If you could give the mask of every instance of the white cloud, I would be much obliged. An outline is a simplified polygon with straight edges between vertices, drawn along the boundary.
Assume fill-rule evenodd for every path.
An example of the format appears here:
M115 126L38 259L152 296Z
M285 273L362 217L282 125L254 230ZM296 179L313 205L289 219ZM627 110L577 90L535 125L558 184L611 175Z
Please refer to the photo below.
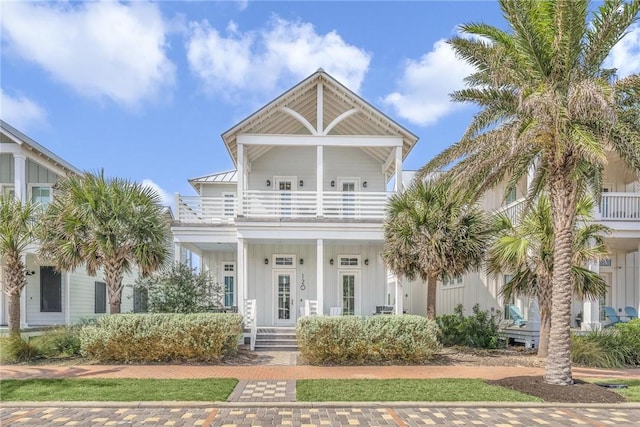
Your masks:
M624 77L634 73L640 73L640 25L636 24L629 28L629 31L624 38L617 43L612 49L608 57L605 61L605 67L612 68L617 68L619 77Z
M311 74L319 68L323 68L337 79L354 91L358 91L366 73L371 59L367 52L346 42L334 31L323 35L317 34L313 25L309 23L291 22L275 16L269 23L265 29L253 32L241 32L236 24L231 21L227 27L227 35L222 35L206 21L189 23L191 33L187 42L187 53L191 70L212 90L230 95L243 91L256 93L256 91L269 94Z
M398 90L388 95L383 99L384 103L393 107L398 115L416 124L426 126L434 123L444 116L463 106L450 101L449 94L455 90L462 89L464 85L463 79L474 71L473 67L456 57L451 47L442 39L435 43L432 50L423 55L419 60L406 60L403 75L397 83Z
M42 124L46 122L46 113L44 109L34 101L24 96L19 95L15 97L10 96L0 87L0 118L11 125L22 131L26 131L31 125L38 124Z
M85 96L107 98L127 107L135 107L143 100L156 97L162 88L172 84L174 80L175 67L167 57L165 38L167 27L156 4L135 1L125 4L114 2L92 2L75 5L71 3L3 2L2 19L3 35L6 45L13 53L38 64L55 78Z
M149 188L153 190L157 193L160 198L161 204L165 206L170 206L173 204L174 198L170 193L166 191L151 179L145 179L141 181L141 186Z

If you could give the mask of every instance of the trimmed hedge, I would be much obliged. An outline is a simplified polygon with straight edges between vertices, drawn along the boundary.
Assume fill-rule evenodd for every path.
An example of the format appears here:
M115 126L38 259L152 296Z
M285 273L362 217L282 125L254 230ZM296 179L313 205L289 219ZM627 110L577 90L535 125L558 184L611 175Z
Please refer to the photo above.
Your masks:
M199 313L197 314L120 314L100 317L95 326L85 326L81 332L81 350L84 355L102 362L152 362L197 361L208 362L217 361L226 355L235 354L239 340L243 332L243 320L240 314Z
M311 364L347 364L380 363L396 361L414 363L427 361L438 351L437 324L421 316L409 315L396 316L392 315L382 315L362 319L358 316L324 317L315 316L299 318L296 330L299 349L304 358Z

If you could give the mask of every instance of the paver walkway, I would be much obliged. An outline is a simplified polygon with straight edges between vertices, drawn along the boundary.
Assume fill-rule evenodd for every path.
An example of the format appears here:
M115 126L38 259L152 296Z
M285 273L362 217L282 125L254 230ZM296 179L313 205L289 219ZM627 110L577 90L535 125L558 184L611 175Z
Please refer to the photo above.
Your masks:
M292 402L296 401L296 382L292 380L266 381L255 381L241 380L236 386L227 400L229 402Z

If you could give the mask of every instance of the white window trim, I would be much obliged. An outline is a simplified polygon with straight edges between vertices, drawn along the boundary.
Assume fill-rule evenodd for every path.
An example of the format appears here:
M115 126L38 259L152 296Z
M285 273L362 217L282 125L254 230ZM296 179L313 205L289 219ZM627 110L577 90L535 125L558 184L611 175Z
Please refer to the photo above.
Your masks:
M10 183L0 183L0 194L7 194L8 196L8 191L13 190L15 195L15 188L14 184Z
M233 295L233 302L231 306L238 306L237 302L238 294L237 269L236 261L223 261L220 263L220 267L223 289L223 303L226 296L225 279L227 277L233 277L234 290ZM233 265L233 271L226 271L225 268L226 265Z
M337 177L337 184L336 191L341 192L343 192L342 188L342 184L346 182L353 182L354 184L354 192L358 192L361 191L360 188L361 183L360 185L361 178L359 177Z
M50 193L51 201L53 200L53 196L54 192L53 188L53 184L49 183L30 183L28 184L27 193L27 198L30 202L32 199L32 192L34 187L47 187L50 189Z
M361 255L346 255L342 254L344 255L338 255L337 258L337 268L342 269L352 270L356 269L360 270L361 268ZM342 265L341 262L341 258L356 258L357 260L357 264L356 266L346 265Z
M337 299L338 303L342 308L344 313L344 307L342 307L343 302L343 291L341 277L342 274L355 275L354 298L355 300L354 315L361 315L361 301L362 297L361 290L361 270L359 269L340 268L337 272Z
M278 183L280 180L287 181L291 181L292 185L291 186L291 190L289 191L297 191L297 176L274 176L273 179L273 190L276 191L281 191L278 187Z
M292 254L273 254L272 257L272 269L276 270L277 269L294 269L296 268L297 260L297 256ZM276 258L287 258L289 257L293 258L292 259L292 265L276 265Z
M446 284L443 280L439 280L442 286L443 291L444 290L453 289L463 288L465 286L464 275L460 275L462 276L455 276L454 279L456 279L454 284ZM458 278L461 278L461 281L458 280Z

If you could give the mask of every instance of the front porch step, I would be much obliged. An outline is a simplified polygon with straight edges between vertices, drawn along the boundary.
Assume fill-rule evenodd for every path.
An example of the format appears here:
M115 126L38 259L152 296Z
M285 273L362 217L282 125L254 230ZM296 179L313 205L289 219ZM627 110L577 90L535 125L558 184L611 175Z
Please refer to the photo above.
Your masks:
M298 351L295 327L258 327L257 332L255 346L255 351Z

